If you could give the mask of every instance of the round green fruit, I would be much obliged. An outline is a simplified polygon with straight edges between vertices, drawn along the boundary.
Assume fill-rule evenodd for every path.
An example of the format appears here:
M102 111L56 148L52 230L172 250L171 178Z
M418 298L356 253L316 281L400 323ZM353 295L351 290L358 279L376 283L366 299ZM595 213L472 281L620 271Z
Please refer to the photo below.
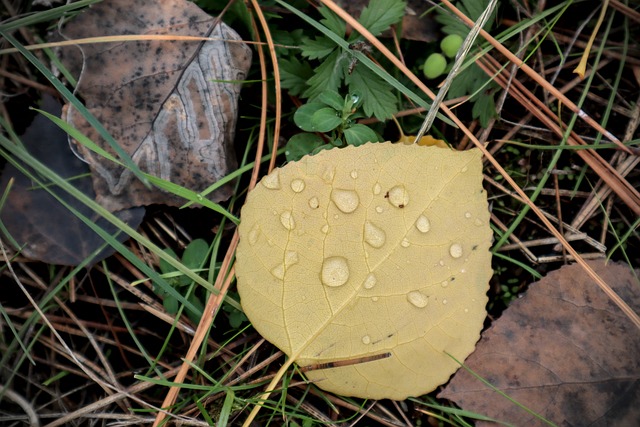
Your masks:
M447 36L441 41L440 46L442 51L447 57L451 58L455 57L463 42L463 38L459 35L455 34L452 34Z
M446 68L447 64L446 58L442 54L438 53L432 53L426 60L423 67L423 72L426 78L433 79L438 77L443 74Z

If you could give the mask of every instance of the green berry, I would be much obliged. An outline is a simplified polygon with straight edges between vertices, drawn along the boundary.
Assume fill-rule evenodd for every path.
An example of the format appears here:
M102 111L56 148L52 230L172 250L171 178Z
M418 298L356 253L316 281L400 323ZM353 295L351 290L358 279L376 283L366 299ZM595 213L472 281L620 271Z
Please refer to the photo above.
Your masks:
M434 79L443 74L446 68L447 64L446 58L442 54L438 53L432 53L426 60L423 67L423 72L426 78L430 79Z
M451 58L455 57L463 42L463 38L456 34L452 34L447 36L441 41L440 46L442 51L447 57Z

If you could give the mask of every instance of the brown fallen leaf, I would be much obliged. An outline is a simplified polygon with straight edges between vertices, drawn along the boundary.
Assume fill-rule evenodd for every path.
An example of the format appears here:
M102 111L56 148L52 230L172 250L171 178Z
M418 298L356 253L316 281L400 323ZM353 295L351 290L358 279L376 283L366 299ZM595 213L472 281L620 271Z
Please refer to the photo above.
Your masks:
M640 333L633 324L606 296L578 265L571 265L550 273L540 281L532 285L524 297L515 301L483 335L475 351L464 364L514 399L557 425L570 426L640 426ZM438 396L455 401L461 408L520 426L541 426L546 424L491 390L462 368ZM640 282L627 265L598 261L589 262L593 269L636 311L640 310ZM477 426L495 425L478 421Z
M92 112L143 171L196 191L202 191L237 167L233 146L240 83L245 77L250 66L251 52L232 29L203 12L194 4L185 0L142 1L107 0L93 6L68 23L62 30L64 39L131 34L157 34L212 37L218 40L205 42L165 41L137 41L81 45L62 49L62 62L79 80L76 93L84 99L86 107ZM91 165L97 200L109 210L156 203L180 206L185 200L154 188L149 190L129 171L96 154L76 142L74 147L80 157ZM75 109L69 106L66 112L66 120L107 151L116 154ZM210 198L216 202L230 197L232 187L226 186L211 194Z
M12 237L6 241L15 240L22 255L51 264L68 265L78 265L104 244L104 240L44 189L35 187L34 183L10 164L5 167L0 180L0 191L4 192L11 178L14 182L8 197L0 213L0 218ZM90 169L72 153L68 146L67 134L45 117L38 114L21 139L26 149L37 159L64 178L69 178L75 187L90 197L94 197L91 180L87 175ZM51 191L81 213L94 221L96 225L113 235L119 230L64 191L56 187L50 187ZM145 210L142 206L117 212L114 214L133 228L137 228L143 218ZM44 96L42 109L54 115L60 115L61 105L49 96ZM90 259L91 265L116 252L110 245ZM119 233L118 240L123 241L129 237L125 233Z

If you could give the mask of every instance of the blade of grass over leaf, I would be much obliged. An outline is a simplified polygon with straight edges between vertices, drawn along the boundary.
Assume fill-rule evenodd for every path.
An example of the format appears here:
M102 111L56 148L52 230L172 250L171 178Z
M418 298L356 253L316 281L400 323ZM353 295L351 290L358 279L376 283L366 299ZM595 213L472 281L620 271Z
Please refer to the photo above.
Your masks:
M103 126L65 86L55 77L51 71L35 57L32 53L28 51L12 36L0 27L0 36L4 37L10 43L33 65L41 72L64 97L70 104L72 104L99 133L101 137L105 139L113 150L119 155L125 166L131 170L144 184L148 186L148 182L141 171L128 154L124 151Z
M161 249L106 210L82 193L41 163L33 158L26 152L14 146L4 138L0 137L0 144L3 148L0 154L25 174L30 175L33 180L46 189L47 187L40 179L30 174L15 160L20 160L30 167L38 171L43 176L87 206L126 233L144 246L154 251L167 262L199 284L209 290L214 291L209 283L198 275L187 269L179 262L170 256L164 253ZM191 304L187 301L153 270L146 265L123 245L97 227L87 217L79 216L86 224L107 241L133 264L155 281L166 286L166 291L171 293L185 304L191 306Z

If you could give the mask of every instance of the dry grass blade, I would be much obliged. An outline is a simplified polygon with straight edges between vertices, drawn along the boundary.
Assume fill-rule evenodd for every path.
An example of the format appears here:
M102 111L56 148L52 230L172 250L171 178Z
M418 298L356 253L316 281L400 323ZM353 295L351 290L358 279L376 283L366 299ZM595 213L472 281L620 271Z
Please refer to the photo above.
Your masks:
M488 54L478 61L478 65L490 76L495 76L495 80L505 89L509 89L510 94L522 105L551 130L562 140L565 132L565 127L558 124L557 119L552 111L520 82L516 79L511 81L509 86L509 77L495 58ZM576 152L626 204L635 212L640 213L640 193L611 165L607 162L594 150L584 149ZM570 145L577 146L587 146L586 142L576 133L572 131L567 140Z

